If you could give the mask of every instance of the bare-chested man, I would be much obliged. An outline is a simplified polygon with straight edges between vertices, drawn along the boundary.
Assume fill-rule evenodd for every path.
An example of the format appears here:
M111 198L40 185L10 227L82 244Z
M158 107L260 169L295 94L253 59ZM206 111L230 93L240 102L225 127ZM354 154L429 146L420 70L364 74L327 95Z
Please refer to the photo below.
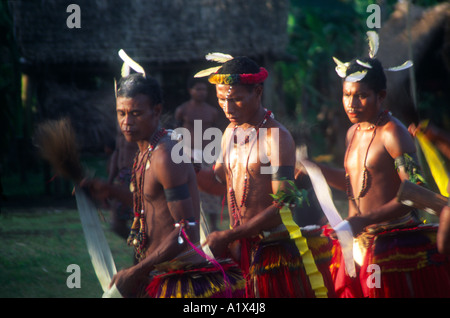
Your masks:
M202 169L198 174L199 187L214 193L223 193L227 190L227 196L231 229L213 232L207 237L207 243L215 256L221 256L230 251L239 262L247 280L247 297L327 297L327 292L322 275L318 270L306 245L301 257L295 240L291 238L280 212L283 200L275 202L271 194L289 193L292 189L288 181L294 179L295 149L294 141L288 130L271 116L271 112L262 106L263 83L269 73L247 57L236 57L226 62L216 73L209 75L209 81L215 85L218 101L230 123L222 138L222 156L218 158L213 171ZM305 270L307 257L311 266ZM318 277L317 281L311 282L312 276ZM291 212L283 210L292 219Z
M86 186L90 188L92 194L97 198L113 197L133 205L135 217L129 241L135 248L140 263L118 272L112 279L111 286L115 284L120 293L125 297L149 296L154 297L210 297L237 294L243 286L243 280L236 265L229 262L215 263L207 262L199 247L199 200L195 172L191 163L174 163L171 157L171 151L176 142L169 137L167 131L160 126L160 117L162 109L162 94L158 83L154 79L138 74L132 74L120 80L118 88L116 105L117 117L120 128L127 141L137 143L139 150L134 162L132 181L130 187L131 193L113 185L97 180L86 181Z
M190 142L191 155L193 159L198 159L197 163L202 159L201 166L212 166L203 160L202 152L208 141L203 138L204 131L209 128L217 126L218 120L218 110L214 107L206 102L208 94L208 87L209 83L204 78L191 78L188 82L188 88L191 99L187 101L176 108L175 113L175 119L179 126L186 128L189 132L191 137ZM221 197L216 195L209 194L203 191L199 191L202 209L209 219L209 223L213 231L217 229L217 220L221 210Z
M175 119L179 125L188 129L192 137L194 136L194 128L195 120L200 120L201 122L202 129L201 133L203 134L204 130L217 125L218 117L218 110L214 107L206 102L208 91L208 83L203 79L193 78L189 80L188 85L189 93L191 98L176 108L175 113ZM191 138L192 143L191 145L191 149L195 149L194 138ZM199 138L203 142L200 146L203 148L206 144L203 138Z
M347 146L343 170L331 169L321 166L329 185L347 192L349 200L349 212L347 220L355 237L354 257L359 266L359 277L354 281L345 275L343 264L335 264L334 268L338 269L335 283L339 297L441 297L450 296L450 276L448 260L436 251L436 228L423 226L412 209L397 202L396 194L403 179L419 183L424 183L417 163L414 143L407 129L402 123L383 108L383 104L386 94L386 78L381 64L375 57L350 61L346 67L343 84L343 107L352 125L347 133L346 142ZM362 78L356 76L366 73Z

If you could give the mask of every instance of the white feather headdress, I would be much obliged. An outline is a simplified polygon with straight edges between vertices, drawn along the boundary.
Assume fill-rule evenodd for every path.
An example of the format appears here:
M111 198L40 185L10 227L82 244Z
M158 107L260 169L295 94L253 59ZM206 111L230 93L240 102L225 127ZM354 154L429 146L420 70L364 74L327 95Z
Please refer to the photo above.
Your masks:
M121 70L121 77L125 77L129 75L131 70L132 69L138 73L142 74L145 79L146 75L145 71L141 65L140 65L127 55L123 49L120 49L118 53L119 57L122 59L123 63ZM114 85L115 95L117 98L117 81L118 80L114 79Z
M342 62L333 56L333 59L336 64L335 72L341 77L345 79L350 82L356 82L361 80L364 78L368 71L366 70L356 72L349 75L346 74L348 68L351 62ZM375 58L379 48L379 37L377 32L373 31L369 31L366 33L369 47L369 57L373 59ZM385 69L387 71L401 71L409 68L413 66L413 61L408 60L401 65L392 67ZM371 69L372 67L370 64L356 59L356 63L357 63L367 69Z
M123 49L120 49L118 53L119 57L124 61L121 71L121 76L124 77L128 76L130 74L130 70L132 69L137 72L143 74L144 77L146 77L145 71L142 66L141 66L131 58L127 55Z
M206 60L210 61L214 61L222 64L234 58L233 57L232 55L216 52L212 53L209 53L205 56ZM207 69L200 71L194 75L195 78L204 77L205 77L217 72L222 66L218 66L214 67L208 68Z

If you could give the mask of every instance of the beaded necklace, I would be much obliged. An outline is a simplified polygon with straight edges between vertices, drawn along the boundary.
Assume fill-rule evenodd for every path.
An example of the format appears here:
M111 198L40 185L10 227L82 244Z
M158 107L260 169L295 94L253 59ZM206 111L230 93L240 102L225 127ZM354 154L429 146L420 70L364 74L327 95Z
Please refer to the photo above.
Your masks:
M240 205L238 205L235 193L233 186L232 179L233 179L231 166L230 159L228 161L228 168L229 172L228 177L229 188L230 202L230 207L231 213L234 219L233 227L239 224L241 220L241 208L246 206L246 202L248 193L248 163L250 156L251 150L253 146L256 141L259 134L259 130L267 121L272 115L272 111L266 110L263 120L255 127L256 131L256 138L254 139L249 151L246 162L246 167L244 177L244 184L243 193ZM236 124L233 130L231 139L236 146L237 144L235 132L238 127ZM241 146L249 143L250 135L246 135L244 140L238 144Z
M373 129L372 137L369 143L365 155L364 162L363 176L361 188L359 194L354 198L353 193L351 187L350 178L346 168L345 170L346 174L345 173L346 190L347 196L350 200L359 202L360 198L364 197L368 190L369 178L369 172L366 165L368 156L368 152L375 137L377 128L382 122L388 118L389 111L385 110L385 111L381 112L377 119L375 125L370 126L367 130ZM345 163L347 162L347 158L355 136L356 135L356 131L353 134L345 155ZM357 130L361 130L360 124L357 125Z
M144 205L144 188L145 170L149 169L150 159L153 151L162 137L168 133L164 128L160 128L154 135L149 145L143 154L139 162L139 150L136 154L134 160L131 180L130 185L130 190L133 194L134 219L131 228L130 234L127 240L128 245L133 245L135 248L137 257L141 260L146 256L144 254L147 241L146 227Z

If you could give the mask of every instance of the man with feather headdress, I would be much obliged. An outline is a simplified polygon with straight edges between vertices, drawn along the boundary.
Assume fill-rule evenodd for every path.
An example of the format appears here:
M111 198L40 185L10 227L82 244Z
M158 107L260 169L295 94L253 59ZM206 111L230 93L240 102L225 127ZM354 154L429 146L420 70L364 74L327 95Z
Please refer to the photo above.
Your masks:
M295 151L294 140L286 128L274 118L273 114L262 106L263 83L269 74L265 68L259 66L252 60L246 56L236 57L220 53L210 53L205 58L224 64L199 72L195 76L208 76L209 82L216 85L216 92L219 104L230 122L222 138L221 153L213 169L201 169L197 175L199 187L211 193L227 193L230 223L230 230L212 232L207 238L206 242L215 256L231 255L239 262L247 283L245 296L266 298L271 297L329 297L334 295L328 268L321 266L317 262L316 254L311 251L309 243L293 220L291 209L293 205L302 203L304 193L295 188L294 179ZM316 248L326 248L329 241L325 239L321 241L317 235Z
M176 163L172 160L171 153L177 141L160 125L160 117L162 110L162 93L158 82L151 77L121 50L119 54L127 66L138 72L130 75L126 68L116 88L116 110L119 127L126 140L137 144L139 149L134 160L130 190L124 189L100 180L86 180L84 185L96 199L116 198L133 206L134 220L128 240L128 244L134 247L139 261L136 265L118 272L112 279L110 286L115 286L123 297L184 298L234 297L242 295L243 279L239 268L229 260L214 260L207 256L200 247L200 213L198 189L193 165L189 161Z
M337 74L343 79L343 107L352 125L348 130L346 140L347 147L344 160L344 169L338 170L321 165L322 171L330 185L347 193L349 205L349 213L346 221L355 239L353 250L354 261L358 264L359 276L352 278L346 273L339 243L335 240L335 248L334 261L331 268L335 283L335 287L339 297L450 297L450 264L448 258L438 253L436 247L436 227L423 225L412 208L397 201L396 195L403 180L424 184L417 161L415 145L406 127L382 107L386 94L386 78L380 61L375 57L378 47L378 35L370 30L368 34L370 50L368 58L361 58L344 63L335 58ZM401 66L387 69L389 71L398 71L412 66L412 62L408 61Z

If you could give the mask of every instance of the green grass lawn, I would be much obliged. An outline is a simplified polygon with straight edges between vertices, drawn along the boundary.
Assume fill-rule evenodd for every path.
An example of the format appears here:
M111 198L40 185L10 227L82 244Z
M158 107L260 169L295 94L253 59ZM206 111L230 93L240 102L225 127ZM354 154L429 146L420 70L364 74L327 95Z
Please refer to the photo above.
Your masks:
M35 298L39 297L50 298L86 298L101 297L103 292L92 267L87 249L79 216L77 210L60 210L42 208L34 211L4 209L0 217L0 298L14 298L18 297ZM128 247L125 242L109 230L108 222L104 222L103 227L118 270L132 265L132 248ZM69 264L78 264L81 272L81 288L68 288L66 282L71 272L66 271Z

